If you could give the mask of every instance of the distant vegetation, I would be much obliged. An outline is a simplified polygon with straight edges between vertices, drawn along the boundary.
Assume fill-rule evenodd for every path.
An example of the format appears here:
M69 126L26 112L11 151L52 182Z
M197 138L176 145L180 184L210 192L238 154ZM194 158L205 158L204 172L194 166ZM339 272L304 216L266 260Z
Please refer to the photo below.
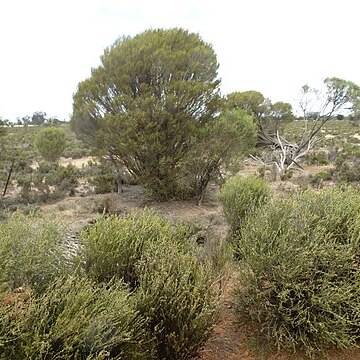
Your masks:
M267 345L270 352L281 351L316 357L334 347L346 349L359 344L360 322L360 248L360 146L360 88L352 82L333 77L325 79L322 91L304 85L300 102L301 116L295 116L291 105L281 101L273 103L257 90L221 94L217 59L213 48L198 35L182 29L158 29L119 39L103 53L100 66L92 70L91 77L81 82L74 96L73 111L70 123L64 123L41 112L19 119L16 125L0 118L0 183L3 193L0 202L0 359L141 359L188 360L198 358L221 316L224 297L231 302L225 313L234 315L243 326L240 331L251 331L250 338ZM202 211L209 211L205 223L180 221L184 205L191 206L192 218ZM72 226L55 221L65 205L77 207L76 214L65 208ZM127 197L128 202L119 210L116 201ZM142 207L163 208L164 216L154 211ZM88 199L88 208L80 208L80 199ZM131 204L133 191L138 197ZM234 292L227 288L229 279Z

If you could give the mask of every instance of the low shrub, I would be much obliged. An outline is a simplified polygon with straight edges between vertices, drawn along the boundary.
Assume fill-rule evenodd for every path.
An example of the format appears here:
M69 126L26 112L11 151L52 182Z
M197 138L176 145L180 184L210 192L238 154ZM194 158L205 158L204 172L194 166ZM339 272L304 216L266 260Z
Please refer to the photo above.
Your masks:
M117 180L115 170L110 162L103 161L99 164L93 164L92 169L93 175L90 182L95 188L95 193L100 194L115 192L117 192Z
M328 165L329 163L328 156L326 152L322 151L315 151L307 154L305 160L307 164L311 165L315 165L319 166L324 165Z
M64 248L62 240L62 232L60 228L56 223L50 222L46 222L34 213L27 216L19 212L14 213L8 214L4 222L0 222L0 262L2 267L0 275L0 287L12 290L24 286L28 286L36 292L42 292L47 286L55 278L68 270L68 266L64 257Z
M157 359L189 359L195 356L207 338L217 318L218 296L213 285L214 281L214 273L210 267L211 261L200 261L197 257L197 247L193 230L185 224L172 225L154 212L148 210L130 214L122 218L112 216L101 219L84 231L81 235L82 248L79 254L79 263L87 276L99 283L106 283L115 278L124 281L133 292L139 313L147 319L147 327L156 340Z
M222 204L225 217L233 232L237 231L242 227L247 215L257 208L265 204L271 195L270 188L266 181L263 179L252 176L248 177L235 176L228 179L221 188L219 197Z
M293 350L303 348L311 355L327 346L334 345L340 348L351 346L359 340L360 328L359 322L360 310L360 193L352 188L331 188L318 194L308 191L286 200L274 201L259 210L248 219L235 243L237 258L242 260L241 282L235 294L237 311L242 317L247 315L259 325L261 333L278 346Z
M124 280L133 290L138 284L138 278L139 276L137 268L138 263L142 258L145 247L155 242L159 247L168 245L174 237L176 230L160 216L149 210L137 213L135 212L128 215L121 219L115 215L101 218L94 224L83 231L80 237L80 241L82 247L79 253L79 263L81 264L86 275L98 283L107 282L114 277Z
M74 166L70 164L65 167L60 165L56 163L41 163L33 176L33 181L35 188L41 192L39 193L48 195L53 194L57 194L59 198L62 195L73 195L78 184L78 179L80 176L80 170Z
M336 166L336 174L339 181L352 182L360 182L360 147L353 145L348 145L341 151L337 158L335 162Z
M21 308L13 306L9 297L3 301L0 307L0 311L7 320L7 327L0 321L0 335L3 339L0 341L1 359L57 359L61 360L76 359L135 359L154 359L153 344L151 337L145 330L145 321L134 308L134 304L127 290L119 284L114 284L98 288L86 279L69 278L56 280L42 296L33 298L24 302Z
M310 182L312 186L318 189L322 188L323 186L324 181L328 181L332 180L333 174L332 176L332 171L321 171L312 176Z
M148 320L148 329L155 337L156 341L157 359L176 360L189 360L194 358L198 355L199 351L209 336L218 318L218 297L214 288L211 268L205 265L200 265L195 255L190 253L184 253L175 247L160 247L154 246L147 250L143 260L140 265L139 287L136 293L138 311Z

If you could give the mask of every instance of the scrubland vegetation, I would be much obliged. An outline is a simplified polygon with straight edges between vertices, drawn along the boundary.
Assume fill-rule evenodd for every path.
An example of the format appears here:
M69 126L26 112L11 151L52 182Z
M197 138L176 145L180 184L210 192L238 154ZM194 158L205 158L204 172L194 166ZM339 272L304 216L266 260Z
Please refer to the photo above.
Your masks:
M2 126L0 134L0 181L5 192L0 201L0 359L202 359L206 360L243 358L250 359L338 358L360 360L360 353L352 350L359 346L360 323L360 167L359 87L354 83L336 78L325 79L323 95L327 106L306 108L315 93L319 102L319 93L307 86L303 86L302 115L296 117L289 103L273 103L257 91L236 92L222 97L215 51L198 36L181 29L147 31L132 38L122 38L104 53L101 64L79 87L74 96L74 111L70 124L47 119L39 112L33 116L33 127L29 126L30 116L23 121L23 127ZM221 339L239 337L239 342L222 344Z

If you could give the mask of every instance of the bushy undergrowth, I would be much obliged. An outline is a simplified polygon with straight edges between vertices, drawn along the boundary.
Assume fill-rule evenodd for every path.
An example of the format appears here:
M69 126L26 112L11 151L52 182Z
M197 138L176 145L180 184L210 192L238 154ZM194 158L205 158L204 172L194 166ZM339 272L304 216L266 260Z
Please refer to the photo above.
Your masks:
M79 255L79 260L86 275L98 283L108 282L114 277L124 280L133 290L138 284L139 273L138 266L139 262L143 259L144 253L149 246L156 244L157 247L162 248L169 246L179 247L179 243L183 243L185 247L195 246L188 241L182 241L185 229L182 225L174 227L160 216L151 211L147 211L140 212L134 212L121 219L115 215L99 219L96 223L81 233L81 239L82 249Z
M264 204L271 196L270 188L265 180L252 176L247 177L235 176L228 179L221 188L219 197L222 204L225 217L233 232L239 230L242 226L248 214L249 214L257 208Z
M324 165L328 165L329 163L328 157L325 151L314 151L309 153L308 153L305 160L310 165L315 165L319 166Z
M90 182L95 188L95 193L100 194L115 192L117 192L117 181L115 172L113 167L110 162L103 161L98 164L93 162L88 163L90 168L92 177L91 176Z
M360 182L360 148L355 145L348 145L341 151L337 158L335 162L336 168L336 173L338 180L348 182Z
M260 209L246 222L236 243L237 258L242 260L241 285L236 294L237 309L242 315L247 314L260 326L261 332L279 346L291 349L304 348L309 354L313 354L327 346L334 345L341 348L345 348L354 344L359 340L360 330L360 239L359 235L360 223L360 193L352 188L334 188L318 194L307 192L285 200L275 201Z
M311 175L310 181L311 185L315 188L320 189L323 187L325 181L328 181L332 180L333 174L333 170L329 170L331 171L321 171L312 176Z
M67 259L60 229L55 224L47 223L36 215L26 216L18 212L7 216L0 226L0 260L3 267L0 277L0 359L82 359L144 359L185 360L194 358L208 337L218 315L219 294L214 284L218 280L212 258L200 258L193 227L182 223L174 226L152 211L145 210L138 213L130 214L121 219L115 216L105 217L85 229L81 236L80 250L74 262Z
M139 287L136 294L139 312L149 320L148 325L149 330L156 337L157 359L187 360L192 359L198 355L199 350L208 337L217 319L218 311L215 291L211 274L211 269L206 266L200 266L194 254L181 252L175 247L159 248L155 246L148 250L140 267Z
M78 185L78 180L80 176L80 170L70 164L66 166L62 166L57 163L42 162L37 169L33 171L31 175L25 175L17 179L17 183L21 188L17 202L35 203L40 202L45 202L62 198L66 196L73 196Z
M139 311L147 320L147 327L156 339L157 359L190 359L196 355L208 336L217 318L218 298L213 285L215 279L211 270L209 262L204 261L200 262L197 257L196 242L192 238L191 229L183 224L173 226L161 217L150 211L144 211L140 213L131 214L122 219L112 216L100 220L82 234L82 241L83 249L79 257L85 274L99 283L106 282L113 278L121 279L127 283L134 292Z
M10 324L0 324L0 345L1 359L27 359L31 360L50 359L66 360L71 359L124 359L145 360L154 359L153 343L144 326L145 320L138 314L127 290L123 286L114 284L98 288L87 279L68 278L55 281L42 296L29 299L23 302L21 308L12 306L9 297L3 301L0 312Z
M34 214L27 216L19 212L8 215L4 222L0 222L0 262L1 266L0 279L0 288L12 290L22 286L28 286L36 292L42 292L50 282L51 282L58 276L67 271L67 265L64 256L64 250L61 238L62 234L61 230L57 224L45 221Z

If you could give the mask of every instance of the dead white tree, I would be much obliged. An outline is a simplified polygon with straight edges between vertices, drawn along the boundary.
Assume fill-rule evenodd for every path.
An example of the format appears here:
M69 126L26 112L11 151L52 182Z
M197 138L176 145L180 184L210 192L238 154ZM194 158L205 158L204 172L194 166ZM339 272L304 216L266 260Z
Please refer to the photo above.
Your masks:
M259 157L251 157L268 169L276 171L276 175L286 174L289 170L302 170L301 161L306 154L313 148L319 133L324 124L336 114L340 112L351 111L357 107L360 97L360 87L351 82L336 78L328 78L324 80L324 90L322 91L311 88L306 85L301 88L300 108L302 113L304 124L304 131L300 141L297 143L287 141L283 136L281 136L278 129L274 132L267 130L263 123L265 119L260 118L256 119L258 123L260 144L271 147L271 158L270 160Z

